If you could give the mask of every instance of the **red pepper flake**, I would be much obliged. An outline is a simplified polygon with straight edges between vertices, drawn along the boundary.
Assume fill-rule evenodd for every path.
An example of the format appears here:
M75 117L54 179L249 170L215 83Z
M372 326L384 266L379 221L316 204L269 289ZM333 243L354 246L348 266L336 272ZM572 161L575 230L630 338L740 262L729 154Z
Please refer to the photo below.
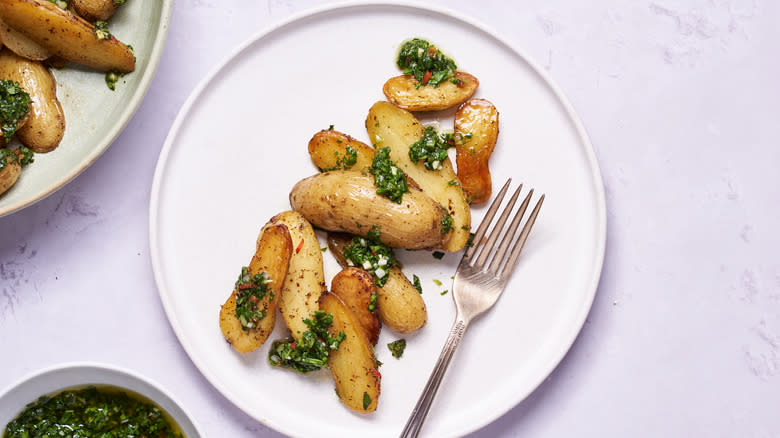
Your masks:
M369 370L373 376L377 378L381 378L381 374L377 369L373 368Z
M238 289L239 291L253 288L253 285L250 283L239 284Z
M435 46L431 46L430 48L429 46L428 53L431 58L436 59L437 51L437 50Z
M304 239L301 239L301 240L296 249L296 253L299 253L302 248L304 243Z
M297 342L293 342L291 345L292 350L295 351L297 348Z
M426 85L431 78L432 76L432 74L430 70L427 70L424 75L422 82L423 85Z
M465 85L465 81L461 80L458 80L456 84L457 88L463 88Z
M257 296L253 295L249 298L249 302L250 301L257 304L258 300Z

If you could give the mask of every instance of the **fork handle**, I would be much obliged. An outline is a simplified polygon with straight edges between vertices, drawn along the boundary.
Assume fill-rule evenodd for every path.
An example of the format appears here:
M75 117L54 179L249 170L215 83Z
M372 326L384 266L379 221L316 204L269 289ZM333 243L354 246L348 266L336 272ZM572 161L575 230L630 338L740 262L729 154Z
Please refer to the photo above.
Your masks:
M430 377L399 438L412 438L417 437L433 401L440 384L451 360L459 344L468 325L466 320L458 318L454 324Z

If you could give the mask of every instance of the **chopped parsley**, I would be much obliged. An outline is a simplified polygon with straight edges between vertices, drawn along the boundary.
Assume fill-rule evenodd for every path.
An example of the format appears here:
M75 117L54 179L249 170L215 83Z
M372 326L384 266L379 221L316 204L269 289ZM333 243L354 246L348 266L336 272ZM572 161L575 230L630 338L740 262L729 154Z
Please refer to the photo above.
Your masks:
M267 313L265 309L261 309L260 302L266 295L270 293L269 300L272 301L274 297L273 292L269 292L267 286L268 280L265 272L251 276L248 267L242 267L241 272L235 284L236 296L236 316L239 320L243 330L249 330L257 327L257 323L265 317Z
M415 163L424 160L425 168L429 170L440 170L444 161L448 157L447 152L448 148L453 147L452 134L439 134L433 126L427 126L424 131L423 137L413 144L409 146L409 158Z
M433 279L433 281L437 286L441 286L443 284L440 280L436 279Z
M101 387L90 386L80 389L68 390L52 395L46 395L31 403L14 419L6 425L3 438L54 437L103 437L107 438L134 437L158 437L181 438L182 435L175 424L169 423L163 411L157 406L146 400L115 387Z
M451 215L446 213L442 219L441 224L442 225L441 234L445 234L450 231L454 229L453 224L453 219Z
M437 48L426 40L415 38L404 43L401 48L396 62L398 67L402 70L405 75L413 75L417 81L417 88L423 85L431 85L434 87L438 87L440 83L454 76L457 66L454 61L446 56Z
M444 257L445 253L440 251L434 251L432 254L432 256L436 259L441 259Z
M346 146L344 155L342 160L342 158L337 151L333 153L336 158L336 166L329 168L321 169L321 172L326 172L334 170L347 170L357 163L357 153L355 149L351 146Z
M404 352L406 345L406 339L400 339L393 342L387 344L388 347L392 354L396 358L401 358Z
M377 194L384 196L393 201L400 204L404 193L409 193L404 172L399 168L389 158L390 149L387 146L378 150L375 155L371 166L369 170L374 177L374 183L377 189Z
M105 21L96 21L94 24L94 31L96 36L98 40L109 40L112 36L108 28L108 23Z
M118 6L125 4L127 0L113 0L113 3Z
M346 337L343 331L336 337L330 336L328 329L332 323L333 318L331 314L319 310L312 313L312 318L307 318L303 321L309 328L297 341L292 338L276 340L271 347L268 358L271 365L284 368L288 368L303 373L319 370L326 365L330 352L338 349L340 344Z
M448 292L448 290L445 290L440 293L441 296L442 294L442 296L447 294Z
M357 236L353 237L351 242L344 248L344 256L348 265L361 268L367 271L373 275L375 284L380 287L383 287L389 277L389 269L397 264L391 249L379 241L377 235L375 239L368 239Z
M366 410L370 405L372 401L371 397L369 396L367 392L364 392L363 397L363 409Z
M469 233L469 236L466 245L468 247L473 247L474 245L474 241L475 233L471 232L473 233Z
M413 275L413 284L414 286L418 291L421 295L423 293L422 288L421 282L418 276L417 275Z
M0 129L2 129L2 133L6 140L10 140L18 128L18 123L29 113L31 100L29 94L22 90L18 82L7 80L0 80Z
M456 180L450 180L448 183L448 185L454 186L458 186L461 184Z

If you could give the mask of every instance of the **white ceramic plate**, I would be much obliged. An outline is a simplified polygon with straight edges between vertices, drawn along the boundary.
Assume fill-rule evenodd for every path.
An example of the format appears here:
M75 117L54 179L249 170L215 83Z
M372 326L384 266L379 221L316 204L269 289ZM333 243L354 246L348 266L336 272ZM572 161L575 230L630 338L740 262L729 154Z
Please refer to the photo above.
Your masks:
M57 83L57 95L63 106L66 122L66 132L58 149L46 154L36 154L34 163L25 167L17 183L0 197L0 216L14 212L48 196L74 178L92 164L108 147L121 132L139 106L153 77L163 50L174 0L134 0L121 7L109 22L111 32L124 42L133 46L137 57L136 71L123 77L117 84L116 92L109 90L105 83L105 74L71 64L64 68L53 70Z
M397 437L431 370L452 323L455 309L448 291L460 254L434 260L429 252L396 251L408 275L420 275L429 312L428 326L407 338L408 345L402 360L393 359L385 345L400 335L383 329L377 348L383 378L378 410L370 415L354 415L337 400L328 372L307 376L269 367L266 358L270 342L254 353L243 356L232 351L218 329L218 312L241 268L252 256L258 231L273 214L289 209L288 194L295 182L317 172L307 154L307 142L315 132L334 124L336 129L368 141L363 123L370 105L383 98L381 87L386 79L399 73L393 61L401 41L413 36L425 37L451 54L462 69L479 77L481 84L476 96L491 99L501 112L501 133L491 163L495 186L511 177L547 194L546 201L517 270L498 305L471 326L443 384L422 433L431 437L460 436L487 424L521 401L555 368L573 342L591 306L600 275L604 251L606 223L603 187L592 147L572 108L535 64L486 28L452 13L412 5L348 4L302 14L256 36L238 49L200 84L182 109L169 134L157 166L151 198L150 231L153 267L161 299L176 335L198 368L221 393L254 418L288 435L300 437ZM330 254L324 253L327 282L339 269ZM485 207L474 209L474 224L482 218ZM272 340L287 335L279 322ZM439 115L443 126L451 126L451 116Z
M110 385L127 389L144 396L154 402L172 417L187 438L200 438L200 434L192 420L173 398L155 383L146 378L124 369L106 365L90 363L72 363L59 365L39 371L23 378L17 383L12 385L0 394L0 431L4 431L7 424L19 415L26 405L35 401L41 396L54 393L74 387L80 387L86 385Z

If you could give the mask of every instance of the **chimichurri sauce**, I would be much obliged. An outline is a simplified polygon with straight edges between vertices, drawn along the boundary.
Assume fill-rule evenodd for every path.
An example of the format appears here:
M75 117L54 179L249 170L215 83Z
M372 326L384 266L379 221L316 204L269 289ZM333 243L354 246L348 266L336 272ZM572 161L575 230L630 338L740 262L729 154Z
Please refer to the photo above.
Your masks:
M90 387L68 390L52 395L42 396L36 401L27 405L24 411L6 426L3 438L63 437L74 438L96 437L105 438L184 438L178 427L159 407L143 397L119 388L108 386Z
M430 85L434 87L438 87L440 83L453 77L454 73L458 68L454 61L446 56L436 47L427 41L419 38L414 38L404 43L401 48L396 62L398 67L402 70L405 75L413 75L416 79L418 88L422 85Z

